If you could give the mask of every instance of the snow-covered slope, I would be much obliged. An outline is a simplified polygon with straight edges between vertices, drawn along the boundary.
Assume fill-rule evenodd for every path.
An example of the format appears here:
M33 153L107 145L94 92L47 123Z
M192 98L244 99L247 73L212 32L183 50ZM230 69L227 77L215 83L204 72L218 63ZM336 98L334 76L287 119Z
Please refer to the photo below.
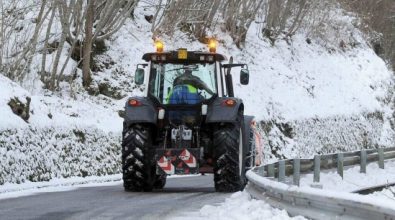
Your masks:
M12 98L18 98L22 103L27 103L26 97L29 97L29 93L24 89L19 86L21 85L16 84L6 77L0 74L0 89L1 93L0 98L0 130L4 130L14 126L21 127L26 127L23 125L26 125L22 118L15 115L8 104Z
M389 104L392 98L393 82L392 72L388 70L383 60L379 58L364 40L363 34L352 25L352 17L338 10L338 16L334 16L332 27L327 32L334 35L326 37L326 41L314 38L308 43L303 31L286 40L278 40L274 46L260 36L258 24L253 24L249 30L245 47L241 51L233 44L230 36L218 29L212 33L220 42L218 52L234 58L235 62L248 63L251 75L250 86L240 86L237 70L234 71L234 81L237 95L245 101L245 113L254 115L260 123L262 133L266 159L281 157L309 157L315 153L334 152L340 150L352 150L364 147L387 146L392 144L395 138L392 124L392 108ZM135 64L140 63L141 54L154 50L150 28L150 24L144 19L144 15L150 15L150 11L136 10L136 22L128 22L110 43L110 50L106 53L114 60L122 60L107 70L97 79L111 79L111 74L115 68L133 72ZM190 50L207 50L207 46L196 41L186 33L179 31L172 36L162 36L166 51L186 47ZM337 46L341 40L346 42L344 47ZM140 94L140 90L134 89L132 95ZM337 22L340 27L335 27Z
M120 147L120 125L122 120L112 108L114 104L99 103L95 103L89 99L80 98L76 100L69 98L62 98L54 96L34 95L2 75L0 75L0 168L0 185L7 183L19 183L29 181L45 181L55 178L78 176L105 175L119 173ZM26 121L14 114L8 104L11 100L16 98L22 103L29 108L30 118ZM27 99L31 100L29 105Z

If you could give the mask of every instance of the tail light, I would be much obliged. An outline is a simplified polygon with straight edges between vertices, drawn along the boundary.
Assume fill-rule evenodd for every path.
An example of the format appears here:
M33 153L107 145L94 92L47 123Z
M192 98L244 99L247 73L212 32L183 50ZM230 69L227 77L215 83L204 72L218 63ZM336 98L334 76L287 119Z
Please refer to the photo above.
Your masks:
M228 99L224 101L223 104L225 106L232 107L236 105L236 101L232 99Z
M129 105L134 107L143 105L141 103L141 102L135 99L132 99L128 101Z

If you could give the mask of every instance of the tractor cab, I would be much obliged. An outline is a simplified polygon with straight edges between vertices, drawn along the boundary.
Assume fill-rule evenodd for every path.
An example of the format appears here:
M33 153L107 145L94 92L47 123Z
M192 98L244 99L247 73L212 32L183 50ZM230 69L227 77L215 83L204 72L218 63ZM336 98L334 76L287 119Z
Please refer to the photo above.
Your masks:
M150 64L139 64L135 74L135 83L139 85L144 84L148 85L145 92L147 96L157 105L162 107L166 111L169 122L174 125L188 124L193 126L200 123L201 116L207 115L207 106L211 103L218 97L234 97L232 77L230 70L234 67L242 67L240 75L240 82L244 85L248 84L249 74L247 64L221 64L228 59L223 55L216 52L216 42L212 40L209 44L209 52L188 51L185 47L174 51L164 52L164 46L162 42L156 41L155 43L157 52L151 53L147 53L143 55L143 59Z

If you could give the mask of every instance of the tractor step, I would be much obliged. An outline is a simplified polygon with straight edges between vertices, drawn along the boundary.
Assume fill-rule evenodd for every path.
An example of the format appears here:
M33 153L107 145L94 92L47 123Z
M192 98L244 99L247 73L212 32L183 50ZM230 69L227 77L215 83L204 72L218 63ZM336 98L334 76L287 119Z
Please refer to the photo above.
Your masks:
M200 149L196 148L172 148L170 149L157 149L156 152L157 170L157 174L163 174L172 175L176 174L180 175L189 174L199 174L199 167Z

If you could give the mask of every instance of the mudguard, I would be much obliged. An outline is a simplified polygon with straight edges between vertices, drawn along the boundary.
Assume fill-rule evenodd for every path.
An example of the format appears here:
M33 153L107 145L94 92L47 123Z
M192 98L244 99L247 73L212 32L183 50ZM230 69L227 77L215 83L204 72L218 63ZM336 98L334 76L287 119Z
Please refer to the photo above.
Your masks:
M252 144L248 142L252 141L250 135L255 133L252 130L252 123L254 119L254 117L253 116L249 116L245 115L244 118L244 123L243 140L243 144L246 150L250 150L247 148Z
M155 107L152 101L147 98L143 97L133 97L129 98L125 105L125 123L129 124L140 123L149 123L156 124L157 120L157 112ZM129 105L129 100L131 100L132 99L136 100L140 103L139 104L138 106L133 106Z
M255 156L255 157L253 165L258 166L261 164L261 158L263 158L263 147L261 141L261 136L258 130L257 129L255 119L253 116L249 116L245 115L244 118L243 142L245 152L253 152Z
M221 97L217 97L208 107L208 111L206 119L206 123L230 122L235 122L237 118L239 110L244 110L244 106L241 99L235 98ZM233 106L226 106L223 102L230 99L234 100L236 104Z

